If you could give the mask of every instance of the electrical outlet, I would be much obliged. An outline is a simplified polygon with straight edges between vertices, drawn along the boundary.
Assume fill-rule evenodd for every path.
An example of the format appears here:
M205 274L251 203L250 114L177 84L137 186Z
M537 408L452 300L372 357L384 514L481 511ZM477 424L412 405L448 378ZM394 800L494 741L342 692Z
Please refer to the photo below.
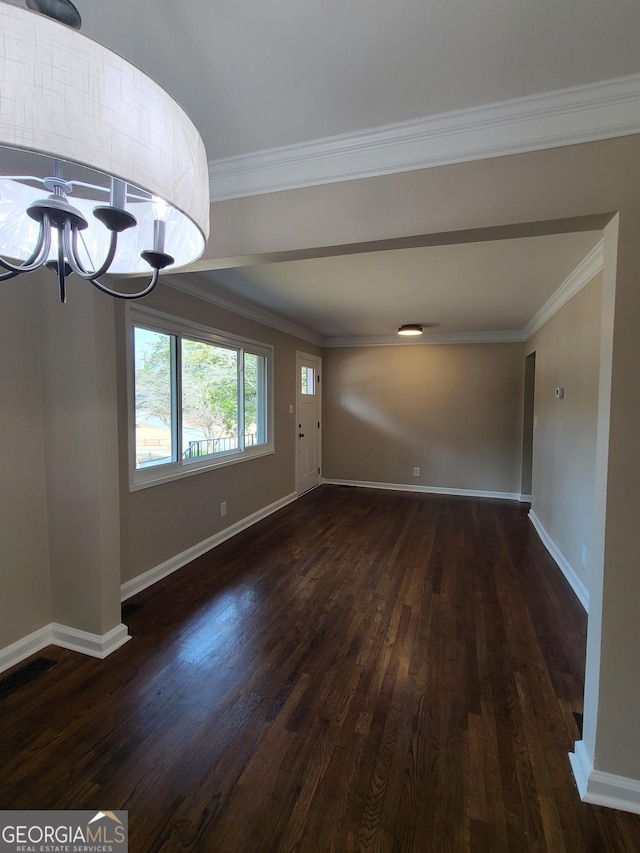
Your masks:
M420 467L413 467L413 476L416 477L420 476Z
M227 512L227 503L228 502L224 501L220 503L220 513L221 517L222 517L226 516Z

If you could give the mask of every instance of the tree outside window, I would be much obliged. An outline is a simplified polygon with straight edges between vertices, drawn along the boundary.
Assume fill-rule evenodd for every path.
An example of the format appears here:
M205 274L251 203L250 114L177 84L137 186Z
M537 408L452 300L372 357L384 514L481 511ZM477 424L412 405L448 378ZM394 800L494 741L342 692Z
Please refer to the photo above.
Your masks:
M180 464L236 452L267 443L266 414L266 378L267 358L264 354L245 351L243 347L210 342L134 326L135 450L135 468L139 469L176 463Z

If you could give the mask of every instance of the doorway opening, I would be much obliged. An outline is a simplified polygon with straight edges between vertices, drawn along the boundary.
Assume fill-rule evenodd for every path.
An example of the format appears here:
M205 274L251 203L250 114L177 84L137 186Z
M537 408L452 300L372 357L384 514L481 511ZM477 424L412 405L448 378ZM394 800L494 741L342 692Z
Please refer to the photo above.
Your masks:
M536 355L535 351L526 356L525 362L524 392L523 415L522 458L521 487L520 499L525 502L530 502L532 497L533 450L535 423L535 375Z

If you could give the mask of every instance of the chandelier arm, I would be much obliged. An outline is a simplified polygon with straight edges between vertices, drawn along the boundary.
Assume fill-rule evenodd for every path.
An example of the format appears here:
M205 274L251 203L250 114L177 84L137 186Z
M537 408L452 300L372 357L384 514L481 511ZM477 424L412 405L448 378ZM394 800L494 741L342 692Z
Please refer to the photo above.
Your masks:
M78 257L77 244L78 228L76 223L72 224L68 219L64 225L64 251L69 265L74 273L85 280L93 280L105 274L113 261L117 247L117 232L113 231L111 232L109 248L104 262L97 270L88 272Z
M156 286L159 276L159 269L154 269L150 281L144 289L138 292L129 294L116 291L96 279L90 279L93 285L102 292L110 296L122 299L139 299L149 294Z
M4 280L15 276L22 273L35 271L44 264L49 253L51 245L51 231L49 215L45 213L41 222L38 240L32 254L20 265L15 265L0 257L0 266L9 271L11 275L1 277L0 280Z
M3 281L8 280L17 276L21 273L17 271L13 271L15 272L7 272L3 274L0 274L0 281Z

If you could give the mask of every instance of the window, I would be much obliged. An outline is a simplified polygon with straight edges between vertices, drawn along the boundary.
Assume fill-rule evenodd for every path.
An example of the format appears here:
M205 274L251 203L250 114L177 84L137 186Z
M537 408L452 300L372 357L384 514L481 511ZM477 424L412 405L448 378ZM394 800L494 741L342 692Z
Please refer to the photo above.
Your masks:
M300 387L300 391L302 395L315 395L315 371L313 368L305 366L301 366Z
M127 306L130 349L128 356L130 384L130 485L137 488L273 452L271 404L272 347L235 337L150 310Z

